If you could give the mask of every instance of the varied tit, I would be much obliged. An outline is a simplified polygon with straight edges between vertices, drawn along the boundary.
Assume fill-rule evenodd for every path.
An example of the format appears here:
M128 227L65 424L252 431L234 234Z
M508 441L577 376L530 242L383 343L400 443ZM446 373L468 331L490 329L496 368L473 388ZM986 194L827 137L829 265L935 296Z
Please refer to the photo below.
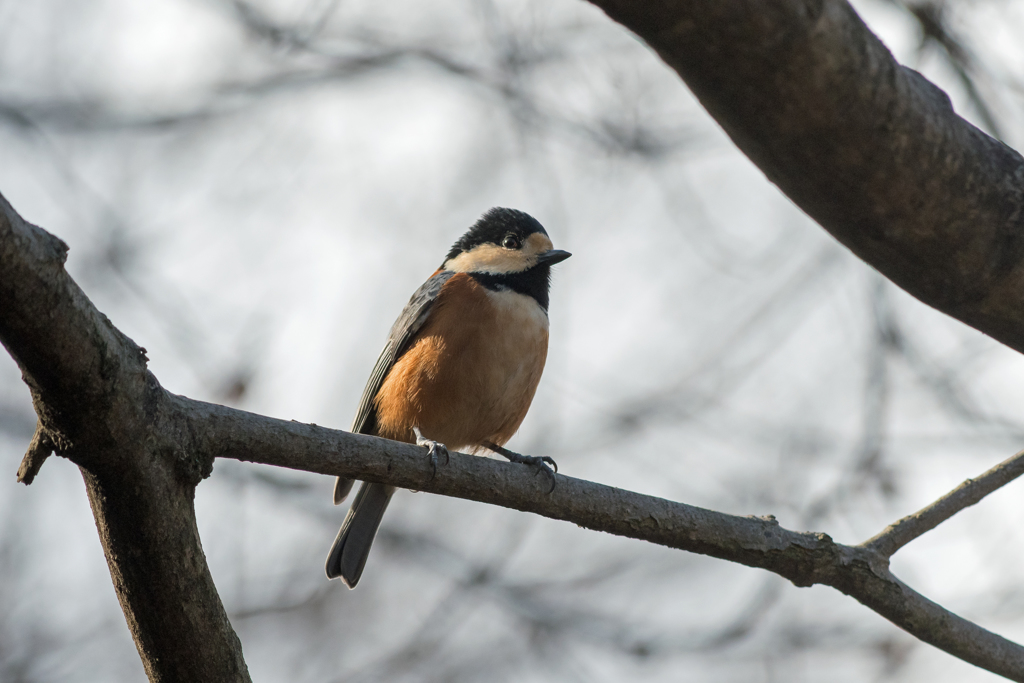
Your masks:
M390 331L389 337L365 387L351 431L427 446L434 467L439 453L447 457L447 448L474 451L485 448L514 461L545 471L554 480L551 458L519 455L502 447L520 427L530 406L544 368L548 341L548 305L551 266L568 258L570 253L555 249L542 224L524 212L505 208L492 208L454 244L440 268L416 291ZM328 578L341 578L350 589L356 586L394 487L376 483L362 483L325 563ZM335 505L343 502L355 482L338 477L334 492Z

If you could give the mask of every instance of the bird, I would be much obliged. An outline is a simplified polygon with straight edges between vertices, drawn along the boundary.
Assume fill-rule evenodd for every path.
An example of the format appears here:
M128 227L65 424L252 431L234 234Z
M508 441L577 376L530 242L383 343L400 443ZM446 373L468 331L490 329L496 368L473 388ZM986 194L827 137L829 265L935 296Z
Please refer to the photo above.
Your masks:
M557 466L552 458L524 455L502 448L524 422L545 366L549 332L548 311L551 267L572 255L554 247L546 229L535 218L519 210L496 207L485 212L453 245L439 268L415 292L395 322L367 382L350 431L425 446L435 472L440 455L448 459L449 449L479 453L483 448L550 476L553 491ZM396 489L386 484L362 482L327 558L325 569L328 579L340 578L351 589L358 583L384 513ZM344 502L356 482L339 476L334 485L334 504Z

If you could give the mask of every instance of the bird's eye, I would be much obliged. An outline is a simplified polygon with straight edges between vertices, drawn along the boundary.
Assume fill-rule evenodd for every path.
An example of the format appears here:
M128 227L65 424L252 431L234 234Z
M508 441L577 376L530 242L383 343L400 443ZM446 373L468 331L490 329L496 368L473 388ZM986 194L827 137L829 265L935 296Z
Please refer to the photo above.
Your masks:
M509 249L520 249L521 244L517 236L511 234L507 234L504 238L502 242L502 247Z

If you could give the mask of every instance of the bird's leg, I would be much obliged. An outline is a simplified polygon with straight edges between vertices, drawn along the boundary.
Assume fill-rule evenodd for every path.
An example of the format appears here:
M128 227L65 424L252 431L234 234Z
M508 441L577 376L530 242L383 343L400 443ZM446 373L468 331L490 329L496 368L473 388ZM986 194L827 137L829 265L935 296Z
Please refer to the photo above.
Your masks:
M439 442L425 438L419 428L414 426L413 430L416 437L416 445L427 447L433 472L432 476L436 476L438 457L438 453L443 453L447 466L450 462L450 454L446 446Z
M524 455L511 451L491 442L483 442L483 445L490 450L507 458L510 462L528 465L534 468L538 473L542 471L546 473L551 479L551 486L549 493L554 490L556 481L555 474L558 469L557 465L553 459L547 456L532 456Z

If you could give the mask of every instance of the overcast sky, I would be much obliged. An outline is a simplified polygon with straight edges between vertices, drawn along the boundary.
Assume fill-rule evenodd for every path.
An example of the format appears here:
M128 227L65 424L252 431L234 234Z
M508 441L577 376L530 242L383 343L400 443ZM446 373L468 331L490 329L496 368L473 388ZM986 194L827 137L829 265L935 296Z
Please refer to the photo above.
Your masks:
M827 532L841 542L857 543L1024 447L1024 364L1019 355L918 303L862 264L785 199L730 142L683 85L646 47L591 6L576 2L289 2L0 0L0 191L22 215L70 244L68 270L114 324L148 350L151 368L167 390L270 415L346 429L393 318L462 232L490 206L511 206L532 213L573 258L554 268L549 363L530 414L509 448L556 458L563 473L736 514L775 514L785 527ZM403 492L393 501L357 591L324 579L322 563L345 510L332 507L330 478L220 461L196 495L203 547L256 681L872 681L971 682L997 679L918 642L831 588L799 589L767 573L469 502ZM12 482L35 423L28 394L13 360L0 357L0 465L8 474L0 500L0 681L139 681L145 677L114 594L79 475L71 463L53 458L28 489ZM899 3L856 2L858 11L901 61L948 89L960 114L1018 146L1023 142L1024 2L978 1L948 7L945 19L964 49L965 79ZM931 599L1016 641L1024 640L1024 496L1016 483L902 550L892 561L895 573Z

